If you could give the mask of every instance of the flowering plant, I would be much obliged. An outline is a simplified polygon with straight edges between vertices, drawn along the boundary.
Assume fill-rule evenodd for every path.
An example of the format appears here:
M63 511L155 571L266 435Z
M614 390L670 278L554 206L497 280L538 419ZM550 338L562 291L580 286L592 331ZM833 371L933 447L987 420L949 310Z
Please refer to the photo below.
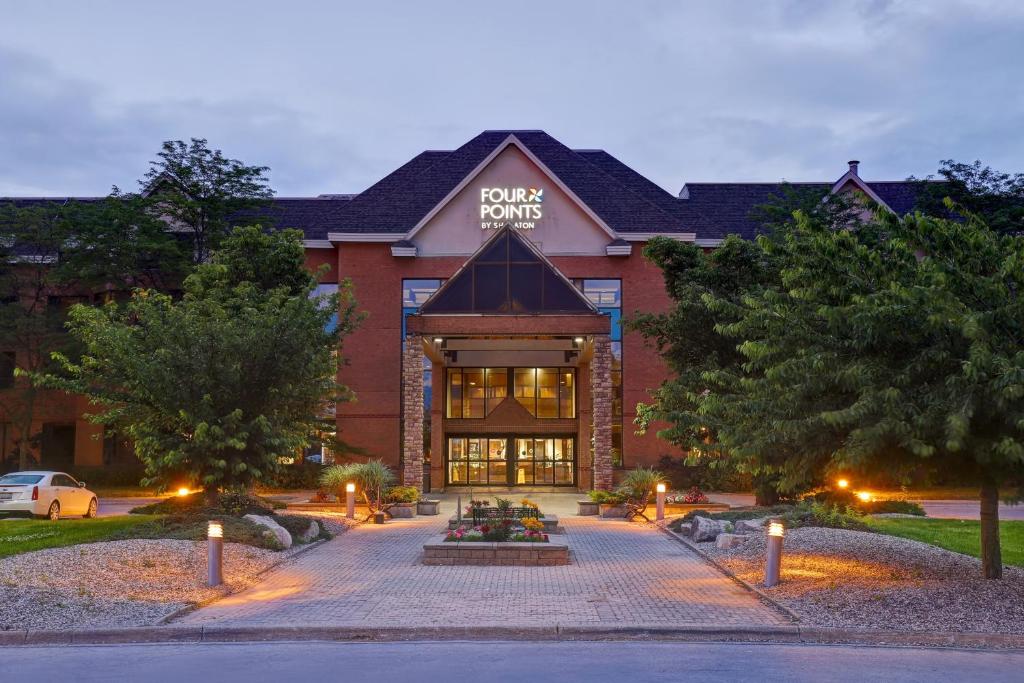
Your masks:
M527 530L534 531L542 531L545 525L539 519L533 518L523 518L521 521L522 526Z
M709 502L707 496L701 491L699 487L694 486L684 494L675 494L666 498L667 502L687 504L700 504Z
M549 542L548 535L537 531L527 530L511 536L510 540L514 542Z
M461 526L454 530L450 530L447 534L444 540L447 542L454 542L463 541L467 542L480 541L484 540L484 534L477 528L467 529Z

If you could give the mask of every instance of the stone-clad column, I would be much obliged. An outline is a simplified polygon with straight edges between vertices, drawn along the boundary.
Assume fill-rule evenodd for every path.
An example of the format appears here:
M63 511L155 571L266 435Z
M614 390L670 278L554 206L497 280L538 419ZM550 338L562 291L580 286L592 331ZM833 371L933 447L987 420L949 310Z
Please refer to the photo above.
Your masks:
M424 409L423 365L424 357L421 336L409 334L404 341L402 365L403 425L403 461L402 484L408 486L414 486L423 491L423 431Z
M608 335L595 335L593 339L593 356L591 360L591 390L593 429L592 433L593 443L593 487L599 490L611 490L613 483L612 447L612 387L611 372L612 360L610 339Z

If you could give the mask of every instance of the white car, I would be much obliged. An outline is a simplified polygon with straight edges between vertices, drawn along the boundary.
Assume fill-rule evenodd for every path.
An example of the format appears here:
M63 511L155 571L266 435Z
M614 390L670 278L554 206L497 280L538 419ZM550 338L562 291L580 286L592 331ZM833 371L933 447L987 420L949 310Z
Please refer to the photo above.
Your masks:
M0 476L0 514L25 513L48 518L55 521L66 515L81 515L88 518L97 517L98 501L96 494L86 488L84 482L79 482L66 473L45 471L22 471Z

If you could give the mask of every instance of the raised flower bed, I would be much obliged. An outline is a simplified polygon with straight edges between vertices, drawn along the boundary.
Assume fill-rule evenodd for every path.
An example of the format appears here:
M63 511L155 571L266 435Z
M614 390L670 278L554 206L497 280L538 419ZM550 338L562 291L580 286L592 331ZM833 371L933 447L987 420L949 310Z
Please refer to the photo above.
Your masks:
M552 542L549 534L544 532L544 522L534 517L516 518L507 517L488 521L472 527L461 526L450 530L439 540L424 545L423 563L429 565L551 566L568 564L568 546L564 543Z

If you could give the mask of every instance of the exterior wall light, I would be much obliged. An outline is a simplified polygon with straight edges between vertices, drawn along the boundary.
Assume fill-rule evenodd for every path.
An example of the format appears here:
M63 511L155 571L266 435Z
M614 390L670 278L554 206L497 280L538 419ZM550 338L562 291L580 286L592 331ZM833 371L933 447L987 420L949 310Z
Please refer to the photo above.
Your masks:
M784 535L784 526L781 519L773 519L769 521L767 532L768 539L764 583L766 587L774 587L779 583Z
M585 341L583 337L576 337L575 339L574 337L574 342L578 345L582 345Z
M665 516L666 483L662 482L656 484L656 520L664 520Z
M354 483L351 482L346 484L345 491L346 489L346 517L353 520L355 516L355 495L356 487Z
M435 344L440 344L443 342L443 338L438 337L436 337L432 339Z
M846 479L839 479L836 483L839 489L847 489L849 485L849 481Z
M223 560L223 527L221 521L210 520L208 526L208 586L220 586L223 582L223 572L222 568Z

